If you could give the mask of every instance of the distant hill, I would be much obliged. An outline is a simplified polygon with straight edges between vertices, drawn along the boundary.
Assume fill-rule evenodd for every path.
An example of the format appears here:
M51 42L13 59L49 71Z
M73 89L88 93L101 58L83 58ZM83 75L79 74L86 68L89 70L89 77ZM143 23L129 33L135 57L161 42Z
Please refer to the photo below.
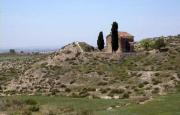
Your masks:
M6 85L1 85L1 94L11 95L15 94L42 95L59 95L77 97L102 98L108 99L115 98L133 98L131 99L143 98L146 100L155 95L164 95L170 92L175 92L179 89L180 79L180 39L176 37L166 39L166 46L169 50L161 52L153 49L148 51L142 50L131 55L120 57L120 55L108 53L100 52L93 47L85 43L80 42L76 42L69 44L57 51L31 64L27 69L14 79L10 80L5 83ZM3 65L1 68L3 69Z
M58 50L58 48L33 48L35 49L31 48L32 49L24 48L19 48L14 50L18 53L20 53L22 51L25 53L31 53L35 52L44 53L50 53L54 52ZM9 53L9 50L11 49L0 49L0 53Z

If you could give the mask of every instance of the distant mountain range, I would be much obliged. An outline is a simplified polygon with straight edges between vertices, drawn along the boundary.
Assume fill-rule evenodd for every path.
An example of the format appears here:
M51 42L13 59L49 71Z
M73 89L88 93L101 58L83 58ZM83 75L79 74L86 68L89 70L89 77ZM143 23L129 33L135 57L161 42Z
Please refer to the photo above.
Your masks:
M32 49L24 48L18 48L14 50L17 52L19 52L23 51L25 53L40 52L40 53L43 52L53 52L61 48L36 48ZM9 52L10 49L0 49L0 53L5 53Z

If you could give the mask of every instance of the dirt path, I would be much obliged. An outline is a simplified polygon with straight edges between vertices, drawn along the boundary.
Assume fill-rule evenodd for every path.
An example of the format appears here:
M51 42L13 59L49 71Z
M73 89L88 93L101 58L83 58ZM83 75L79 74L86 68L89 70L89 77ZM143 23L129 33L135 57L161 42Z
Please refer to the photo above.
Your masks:
M75 43L79 48L81 52L84 52L80 45L79 46L79 42L75 42Z

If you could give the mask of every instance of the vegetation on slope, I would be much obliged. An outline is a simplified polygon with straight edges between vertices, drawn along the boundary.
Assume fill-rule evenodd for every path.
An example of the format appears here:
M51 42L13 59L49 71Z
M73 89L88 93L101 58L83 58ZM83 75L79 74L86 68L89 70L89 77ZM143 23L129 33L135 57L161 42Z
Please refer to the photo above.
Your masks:
M170 94L165 96L160 96L156 97L152 100L144 104L141 104L137 105L136 102L129 100L116 100L112 99L112 100L97 99L77 98L62 97L36 96L20 96L6 97L0 98L0 113L8 113L20 115L32 115L30 114L37 115L117 115L121 114L126 115L179 115L180 111L180 102L179 100L180 94L178 93L174 94Z
M7 82L13 79L15 79L19 78L19 76L23 74L26 70L30 68L32 64L42 59L43 59L44 56L42 55L28 55L12 54L0 54L0 94L2 91L2 87L6 87L4 86L8 83Z
M82 52L77 44L73 43L68 45L58 52L49 56L48 59L41 60L41 61L35 64L18 79L13 80L4 91L7 94L11 94L18 93L16 94L47 95L59 95L75 97L103 98L144 98L149 98L154 95L163 95L169 92L173 92L177 91L175 87L179 84L180 57L179 48L180 40L175 38L176 39L166 39L166 47L168 50L164 51L152 50L148 51L144 51L138 52L130 56L126 56L120 60L116 54L116 56L111 54L96 52ZM79 43L80 47L83 43ZM87 47L89 45L84 45Z

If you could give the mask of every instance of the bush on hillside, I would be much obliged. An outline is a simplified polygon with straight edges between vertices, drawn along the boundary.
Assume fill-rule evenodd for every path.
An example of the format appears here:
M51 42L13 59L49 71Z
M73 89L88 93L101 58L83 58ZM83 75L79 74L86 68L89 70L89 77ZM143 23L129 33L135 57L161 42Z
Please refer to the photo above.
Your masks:
M37 101L33 99L29 99L25 100L25 103L28 105L36 105L37 103Z
M146 50L150 50L155 49L161 50L160 49L166 46L164 39L164 37L159 37L161 38L153 38L155 39L151 38L145 39L141 41L140 42L141 47L143 47L145 51ZM164 49L166 51L169 49Z
M34 106L30 106L29 109L30 111L35 112L39 111L39 109L40 109L38 105L32 105Z
M122 98L125 99L129 98L129 94L128 93L124 93Z
M164 43L164 38L160 38L156 40L154 46L154 48L160 50L161 48L166 46L165 41Z
M154 43L155 43L153 39L145 39L140 42L141 47L142 47L146 50L150 50L154 49Z

